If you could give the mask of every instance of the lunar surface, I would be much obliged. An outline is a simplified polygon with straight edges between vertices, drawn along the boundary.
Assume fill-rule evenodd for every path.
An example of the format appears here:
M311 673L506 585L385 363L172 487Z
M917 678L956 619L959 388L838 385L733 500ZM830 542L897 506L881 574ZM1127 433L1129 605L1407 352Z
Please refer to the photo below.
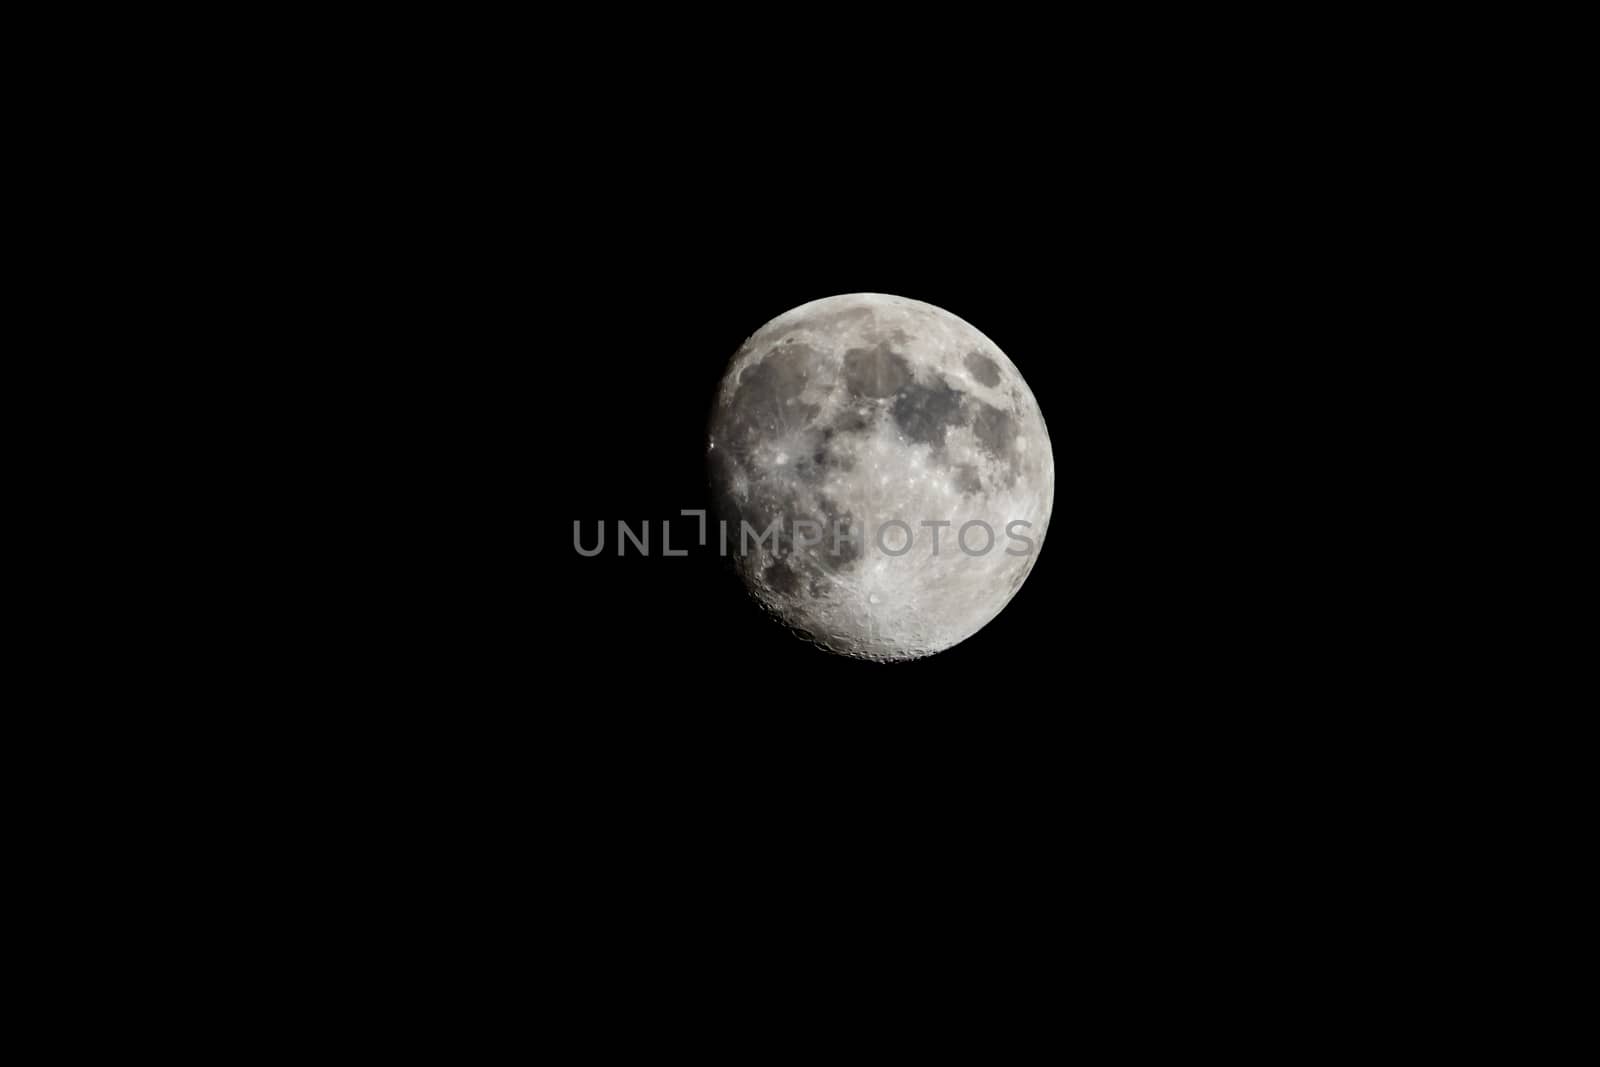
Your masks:
M752 335L733 357L718 390L709 426L708 461L720 520L726 523L726 544L748 589L766 609L798 634L833 653L881 661L909 660L937 653L971 636L996 616L1022 585L1042 548L1053 501L1054 468L1050 442L1037 401L1011 360L973 326L936 306L900 297L862 293L820 299L780 315Z

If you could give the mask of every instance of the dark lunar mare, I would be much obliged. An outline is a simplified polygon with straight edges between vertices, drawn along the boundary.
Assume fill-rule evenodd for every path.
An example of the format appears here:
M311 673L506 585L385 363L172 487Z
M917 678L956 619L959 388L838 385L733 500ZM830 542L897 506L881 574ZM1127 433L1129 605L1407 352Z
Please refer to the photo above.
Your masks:
M910 367L904 357L892 351L885 342L874 347L849 349L843 357L844 379L846 386L853 395L868 398L882 398L894 395L908 385L912 379Z
M971 351L965 358L965 365L974 378L984 385L992 388L998 385L1000 380L1000 371L998 366L991 358L979 351Z
M819 354L807 344L786 342L771 349L765 358L744 368L729 409L730 418L720 425L714 420L714 431L723 434L725 446L737 450L748 448L759 440L763 432L775 432L804 426L816 417L820 409L817 405L802 403L799 399L806 386Z
M911 382L901 388L891 409L896 423L908 440L943 448L946 430L964 423L963 401L967 395L953 388L941 378L929 385Z
M994 407L984 402L975 400L972 415L973 430L980 446L986 453L1005 465L1007 476L1006 483L1008 487L1015 484L1020 474L1021 466L1021 456L1014 446L1019 430L1016 420L1010 413Z

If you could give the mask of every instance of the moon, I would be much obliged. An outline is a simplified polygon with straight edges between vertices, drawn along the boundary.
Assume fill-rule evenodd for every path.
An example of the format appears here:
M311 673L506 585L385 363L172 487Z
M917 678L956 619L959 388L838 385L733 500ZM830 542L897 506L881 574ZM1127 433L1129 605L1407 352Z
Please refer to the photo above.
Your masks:
M723 540L747 588L762 607L802 638L836 654L884 662L911 660L941 652L968 638L999 614L1029 575L1044 540L1053 502L1054 470L1050 439L1037 401L1015 365L990 339L956 315L927 303L891 295L859 293L814 300L778 316L756 331L732 357L715 397L708 429L707 460Z

